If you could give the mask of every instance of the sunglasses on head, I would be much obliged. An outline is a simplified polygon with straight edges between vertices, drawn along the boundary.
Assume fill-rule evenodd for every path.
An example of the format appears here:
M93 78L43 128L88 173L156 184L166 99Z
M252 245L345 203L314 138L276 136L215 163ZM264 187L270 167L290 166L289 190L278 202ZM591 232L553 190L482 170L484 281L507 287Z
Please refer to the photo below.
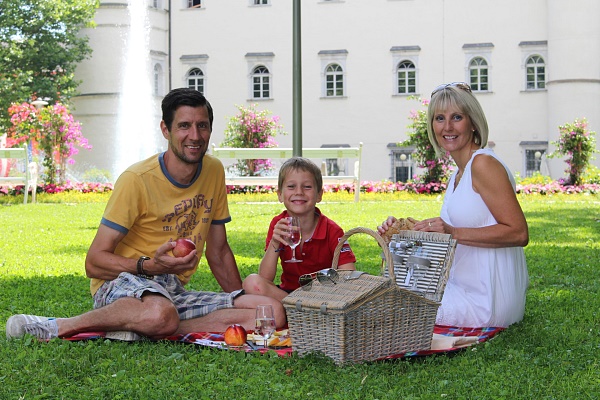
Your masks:
M315 279L321 283L331 283L335 284L338 279L338 274L336 270L332 268L329 268L308 274L301 275L299 278L299 285L304 288L309 284L313 282Z
M453 82L451 83L443 84L437 87L432 91L431 96L432 98L434 94L435 94L449 87L456 87L465 91L469 93L472 93L471 87L466 83L464 82Z

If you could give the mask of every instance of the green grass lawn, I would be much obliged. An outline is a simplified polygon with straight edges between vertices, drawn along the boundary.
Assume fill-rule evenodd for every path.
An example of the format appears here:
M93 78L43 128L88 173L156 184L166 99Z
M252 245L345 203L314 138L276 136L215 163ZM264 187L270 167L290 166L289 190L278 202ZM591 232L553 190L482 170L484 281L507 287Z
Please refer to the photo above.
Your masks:
M31 338L7 341L0 332L0 399L211 399L215 398L350 399L595 399L600 397L600 278L600 196L562 195L545 197L532 195L519 197L530 227L530 244L525 248L531 281L524 320L490 341L455 354L361 364L339 367L328 359L316 356L279 358L272 353L264 355L222 351L169 342L124 343L105 341L70 342L61 340L41 343ZM26 313L62 317L81 313L91 309L92 303L83 266L85 254L100 220L107 196L91 195L60 198L40 195L41 203L25 206L21 204L0 205L0 330L11 314ZM352 196L327 194L319 208L346 229L360 226L374 228L388 215L420 218L439 215L441 197L399 194L361 196L361 203L352 203ZM283 209L273 195L230 196L230 210L234 220L227 225L228 233L242 276L256 271L263 252L264 240L270 219ZM367 235L357 235L349 239L358 258L358 269L379 274L380 258L375 240ZM189 286L218 291L218 285L203 262Z

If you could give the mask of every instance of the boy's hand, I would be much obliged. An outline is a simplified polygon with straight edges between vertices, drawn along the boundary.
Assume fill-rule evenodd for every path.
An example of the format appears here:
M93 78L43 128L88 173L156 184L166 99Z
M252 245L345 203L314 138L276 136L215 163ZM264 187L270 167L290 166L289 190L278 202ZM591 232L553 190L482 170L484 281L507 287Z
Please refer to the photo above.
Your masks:
M270 245L272 246L275 251L287 244L287 240L290 235L290 226L288 220L283 218L277 222L277 223L274 227Z

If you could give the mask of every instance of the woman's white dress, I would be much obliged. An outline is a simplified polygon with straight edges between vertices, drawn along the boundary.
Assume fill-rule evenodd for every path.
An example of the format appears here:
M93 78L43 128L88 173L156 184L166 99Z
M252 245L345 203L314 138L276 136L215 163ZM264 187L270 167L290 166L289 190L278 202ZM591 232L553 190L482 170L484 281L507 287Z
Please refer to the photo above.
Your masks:
M458 244L447 284L437 316L436 323L442 325L469 327L506 327L521 320L524 314L525 296L528 283L528 273L523 247L489 248L474 247ZM516 185L509 168L489 149L481 149L475 152L466 166L458 186L454 191L455 172L450 179L441 212L441 218L450 225L457 227L480 227L493 225L497 223L479 194L473 190L471 168L473 158L480 153L493 156L504 166L514 189Z

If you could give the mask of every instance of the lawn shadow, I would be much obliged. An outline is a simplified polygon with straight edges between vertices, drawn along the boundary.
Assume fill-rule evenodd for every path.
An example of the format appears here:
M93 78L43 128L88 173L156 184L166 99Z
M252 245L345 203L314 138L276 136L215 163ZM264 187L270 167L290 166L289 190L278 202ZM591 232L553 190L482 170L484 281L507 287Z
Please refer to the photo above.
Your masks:
M23 313L46 316L63 317L81 314L92 309L93 303L89 287L89 280L86 276L68 275L59 276L38 276L26 278L15 276L5 276L0 279L0 319L3 325L11 315Z

